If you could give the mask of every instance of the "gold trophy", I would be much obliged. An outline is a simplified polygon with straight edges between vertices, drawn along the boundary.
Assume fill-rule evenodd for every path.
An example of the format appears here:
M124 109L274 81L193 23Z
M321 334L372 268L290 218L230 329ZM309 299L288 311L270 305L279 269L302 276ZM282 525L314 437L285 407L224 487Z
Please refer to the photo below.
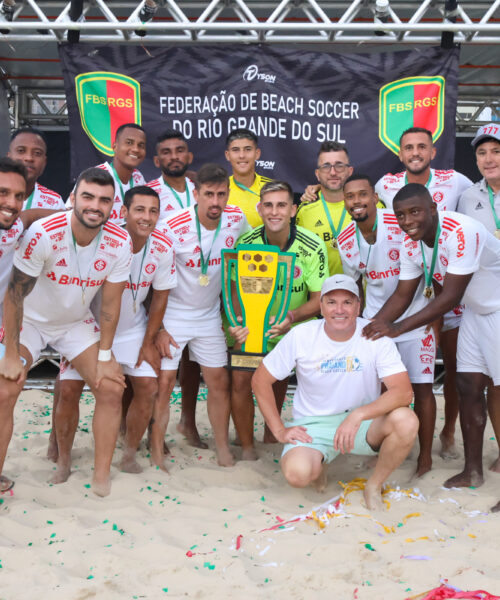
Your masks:
M249 333L241 351L231 351L231 368L255 371L266 353L268 338L265 334L272 325L281 323L286 317L292 292L295 254L290 252L281 252L277 246L265 245L243 244L235 250L222 250L223 267L222 272L222 284L223 306L229 322L232 327L240 325L249 328ZM279 285L282 285L279 302L274 322L270 324L271 310L274 306ZM236 297L241 311L242 323L238 322L234 304Z

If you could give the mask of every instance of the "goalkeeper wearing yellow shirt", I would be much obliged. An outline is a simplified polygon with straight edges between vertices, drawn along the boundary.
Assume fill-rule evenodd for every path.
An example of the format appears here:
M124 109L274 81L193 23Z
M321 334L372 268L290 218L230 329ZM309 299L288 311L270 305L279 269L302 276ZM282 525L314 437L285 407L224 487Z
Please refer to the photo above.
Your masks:
M337 142L326 141L320 146L315 173L319 186L309 186L302 199L311 200L311 194L317 193L317 201L302 202L297 213L296 221L298 225L318 235L326 244L328 255L329 272L331 276L342 272L342 265L337 245L337 238L340 233L350 222L351 218L344 205L344 183L353 172L353 168L349 163L349 156L345 146ZM384 208L384 203L378 202L377 207Z
M229 204L239 206L244 213L251 227L257 227L263 223L256 207L260 199L260 189L272 179L256 174L255 169L256 162L260 157L261 152L258 146L258 138L251 130L241 128L231 131L226 140L226 147L225 156L231 166L233 174L230 178Z

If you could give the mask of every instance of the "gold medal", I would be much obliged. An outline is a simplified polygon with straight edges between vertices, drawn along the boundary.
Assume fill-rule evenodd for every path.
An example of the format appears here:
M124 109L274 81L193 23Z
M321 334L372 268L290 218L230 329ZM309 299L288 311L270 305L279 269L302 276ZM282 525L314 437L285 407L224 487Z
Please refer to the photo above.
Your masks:
M424 297L428 299L429 299L433 298L434 294L434 291L432 286L425 286L423 293Z
M331 247L335 249L338 249L338 243L336 238L333 238L331 242Z
M496 238L500 240L500 229L496 228L498 229L496 229L494 234Z
M206 274L201 274L198 279L199 283L200 286L205 287L209 285L210 280L208 275Z

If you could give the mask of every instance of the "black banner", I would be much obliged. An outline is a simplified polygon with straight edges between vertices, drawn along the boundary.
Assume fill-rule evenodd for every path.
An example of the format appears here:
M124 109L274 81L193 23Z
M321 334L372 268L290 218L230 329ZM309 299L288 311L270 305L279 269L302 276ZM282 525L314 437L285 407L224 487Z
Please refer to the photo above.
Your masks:
M448 51L437 48L420 48L416 50L365 54L338 54L313 52L274 46L186 46L175 48L144 48L134 45L91 47L85 44L61 44L60 49L70 121L72 179L83 169L109 158L111 144L118 124L136 119L144 126L148 137L148 156L140 168L147 180L159 175L152 162L155 137L167 128L182 130L195 156L194 169L207 161L224 164L225 137L235 127L246 127L256 132L262 153L256 170L264 176L288 180L297 192L315 180L316 155L321 142L331 140L346 144L354 167L376 179L387 172L402 170L397 155L399 134L411 125L424 126L432 130L437 148L437 156L433 164L437 168L453 168L459 49Z

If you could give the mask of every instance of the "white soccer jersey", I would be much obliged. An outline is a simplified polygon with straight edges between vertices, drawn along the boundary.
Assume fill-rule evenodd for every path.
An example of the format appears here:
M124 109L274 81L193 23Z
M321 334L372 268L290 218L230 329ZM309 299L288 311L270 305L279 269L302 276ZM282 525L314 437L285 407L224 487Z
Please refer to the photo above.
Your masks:
M168 218L172 216L173 211L178 211L189 207L195 204L196 202L193 191L195 187L194 183L189 178L185 178L186 191L182 193L181 192L173 191L165 182L162 176L147 183L147 185L157 192L160 198L160 214L159 219L160 221Z
M10 229L4 230L0 230L0 318L1 320L3 309L3 302L11 272L13 263L14 252L18 241L23 232L24 228L23 224L20 218L18 218Z
M427 187L431 195L439 210L455 211L460 195L469 187L473 185L472 181L462 174L453 170L441 170L431 169L431 181ZM379 197L389 209L393 209L393 199L396 194L402 187L408 183L407 179L406 172L402 172L395 174L387 174L380 178L375 186L375 190Z
M91 243L84 247L74 246L71 224L72 211L55 214L37 221L28 229L14 255L14 264L18 269L38 279L32 291L24 300L24 315L26 319L56 327L75 322L87 317L91 301L105 280L116 283L128 280L132 255L132 249L130 237L126 231L111 223L106 223Z
M198 240L194 207L183 210L164 222L159 226L174 242L178 283L170 294L164 321L168 330L168 322L182 323L184 328L189 331L208 332L220 329L221 325L219 296L221 292L221 249L233 248L239 236L251 229L241 208L229 205L223 210L220 232L213 243L215 230L207 230L200 224L202 253L206 260L212 244L207 274L210 280L207 286L201 286L198 279L201 274L200 245Z
M61 211L65 210L65 204L61 196L57 193L37 183L36 182L32 194L24 201L23 210L38 208L57 210Z
M438 212L441 231L438 242L439 246L433 279L442 286L446 273L461 275L473 274L462 300L470 310L479 314L485 314L500 310L500 296L497 292L500 288L500 243L482 224L467 216L451 211ZM401 268L400 279L414 279L423 273L423 266L421 246L424 250L427 267L431 265L433 248L429 248L425 243L413 241L407 236L404 241L401 256Z
M175 262L175 256L172 240L158 230L154 230L148 239L146 246L137 253L133 255L130 275L125 289L122 296L120 316L115 335L115 340L123 340L136 337L138 329L144 329L147 322L147 314L143 304L151 286L156 290L164 290L171 289L176 286L177 282ZM134 295L135 297L135 305L136 311L134 311Z
M133 187L146 184L145 180L141 172L135 168L133 171L132 176L128 183L121 182L117 177L110 163L106 162L96 166L96 167L107 171L113 178L115 186L115 195L113 208L110 216L109 221L119 225L124 223L124 219L120 217L121 208L123 205L123 198L126 192ZM67 199L66 206L69 210L72 208L71 198Z
M375 244L369 246L360 231L356 236L356 225L353 221L341 233L338 238L339 247L344 273L351 276L356 280L361 276L366 280L365 306L362 317L369 319L373 318L393 293L397 287L400 271L400 253L405 235L399 227L397 220L393 212L388 210L378 209L377 214L378 218ZM424 308L428 301L423 295L424 284L422 280L419 286L412 303L398 321L408 317ZM415 338L420 336L424 327L400 335L395 341L402 341Z

